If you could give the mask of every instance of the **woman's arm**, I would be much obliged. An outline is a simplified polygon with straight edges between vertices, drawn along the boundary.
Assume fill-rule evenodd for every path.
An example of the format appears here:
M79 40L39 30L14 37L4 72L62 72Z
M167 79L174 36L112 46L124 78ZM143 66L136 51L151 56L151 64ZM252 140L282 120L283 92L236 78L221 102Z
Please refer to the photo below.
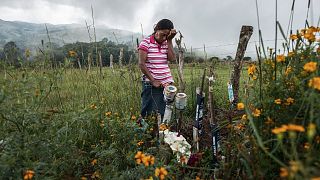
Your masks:
M144 50L139 50L139 67L143 74L147 76L147 77L150 81L154 87L159 87L161 84L161 82L157 80L154 79L150 72L147 68L145 64L145 63L147 59L147 52L143 51Z
M174 61L176 57L175 58L174 48L173 50L172 38L171 40L167 40L168 46L168 60L170 61Z
M172 40L177 33L175 29L171 29L169 34L167 38L168 48L168 60L170 61L174 61L176 57L175 58L175 54L174 52Z

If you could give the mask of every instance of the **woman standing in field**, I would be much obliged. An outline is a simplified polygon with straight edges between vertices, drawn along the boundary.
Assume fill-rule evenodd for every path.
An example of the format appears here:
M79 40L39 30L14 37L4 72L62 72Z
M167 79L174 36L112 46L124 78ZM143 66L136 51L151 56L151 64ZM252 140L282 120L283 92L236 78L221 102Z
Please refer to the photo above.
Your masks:
M162 19L155 25L153 34L143 40L138 47L139 51L139 67L143 73L142 82L142 93L141 95L142 99L141 116L144 117L153 113L160 113L163 118L166 103L165 105L164 97L163 93L164 87L174 82L170 69L168 65L168 60L173 61L175 58L175 54L173 48L172 40L176 34L173 24L170 20L166 19Z

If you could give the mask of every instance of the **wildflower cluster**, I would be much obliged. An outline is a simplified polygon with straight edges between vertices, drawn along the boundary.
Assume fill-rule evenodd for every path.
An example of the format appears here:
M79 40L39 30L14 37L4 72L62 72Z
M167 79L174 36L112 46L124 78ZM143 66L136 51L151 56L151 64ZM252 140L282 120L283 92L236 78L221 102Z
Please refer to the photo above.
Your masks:
M146 167L150 165L154 165L155 157L151 155L146 155L140 151L138 151L135 156L136 163L139 164L143 163Z

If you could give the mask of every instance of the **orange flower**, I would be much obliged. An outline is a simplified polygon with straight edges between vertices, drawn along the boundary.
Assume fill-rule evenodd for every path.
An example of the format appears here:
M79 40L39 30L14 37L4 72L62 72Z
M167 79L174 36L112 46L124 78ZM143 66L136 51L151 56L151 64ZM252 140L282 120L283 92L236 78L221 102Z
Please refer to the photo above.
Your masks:
M320 91L320 77L313 77L313 78L309 80L308 85L308 86L318 90Z
M288 130L291 131L304 132L305 130L305 128L303 126L299 125L292 124L288 124Z
M143 141L139 141L137 144L137 146L141 146L144 142Z
M312 42L316 41L314 40L316 39L314 34L310 32L304 34L304 38Z
M285 168L281 167L280 170L280 177L282 177L283 178L288 176L289 174L288 170L286 169L288 168Z
M97 159L95 159L91 161L91 165L93 166L97 164Z
M160 178L160 180L166 179L165 178L165 177L168 173L166 169L163 167L159 167L161 168L156 168L155 171L155 176Z
M275 102L273 103L280 105L281 103L281 99L277 99L273 101Z
M142 159L146 156L140 151L138 151L135 156L135 159L137 164L142 164L140 163L144 160Z
M243 103L238 103L237 106L238 111L239 110L243 110L245 106L244 105Z
M155 160L154 156L150 156L152 155L148 156L144 156L142 159L143 164L147 167L147 166L152 165L154 164L154 160Z
M248 75L253 75L254 74L256 70L256 66L254 64L250 64L248 68Z
M294 99L290 97L286 99L286 105L289 105L294 103Z
M277 134L279 134L287 131L288 127L287 125L282 125L281 127L272 129L272 133Z
M90 106L91 109L96 109L98 107L94 104L93 104L91 105Z
M33 177L35 173L35 172L31 170L27 170L24 172L24 176L23 179L26 180L31 180Z
M109 111L105 113L105 116L110 117L112 113Z
M285 57L282 53L282 55L277 55L276 60L278 62L284 62L285 61Z
M261 114L261 110L257 109L255 109L252 113L254 117L259 117Z
M285 75L288 75L291 71L292 73L292 68L293 67L289 66L286 68Z
M247 115L245 113L243 116L242 114L241 120L245 121L246 119L247 121Z
M132 115L131 118L131 120L136 120L136 116L134 115Z
M298 36L295 34L291 34L290 37L290 39L294 40L298 39Z
M303 69L307 72L311 72L309 73L316 71L317 67L317 62L310 62L306 63L303 67Z
M162 123L161 125L160 123L159 130L160 131L166 131L164 130L168 129L166 124Z

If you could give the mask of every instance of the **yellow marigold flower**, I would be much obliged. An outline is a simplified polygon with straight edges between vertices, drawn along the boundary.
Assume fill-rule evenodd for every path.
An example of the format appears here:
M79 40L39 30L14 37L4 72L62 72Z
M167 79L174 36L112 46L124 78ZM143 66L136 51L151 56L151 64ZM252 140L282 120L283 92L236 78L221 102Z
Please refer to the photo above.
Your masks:
M136 120L136 116L134 115L132 115L131 118L131 120Z
M288 127L287 125L282 125L281 127L272 129L272 133L277 134L283 133L287 131Z
M254 117L259 117L261 114L261 110L257 109L255 109L252 113Z
M162 123L161 125L160 123L159 130L160 131L166 131L164 130L168 129L166 124Z
M245 125L241 123L240 123L236 125L235 128L236 130L240 130L241 131L245 129Z
M286 68L285 75L287 75L292 72L292 68L293 67L289 66Z
M284 62L285 61L285 57L282 53L282 55L277 55L276 60L278 62Z
M161 180L165 179L165 177L168 173L166 169L163 167L159 167L161 168L156 168L155 171L155 176L160 178Z
M245 113L243 116L242 114L241 120L245 121L246 119L247 121L247 115Z
M199 176L196 176L196 180L201 180Z
M96 109L98 107L94 104L93 104L91 105L90 106L91 109Z
M237 106L238 111L239 110L243 110L245 106L244 105L243 103L238 103Z
M24 173L23 179L26 180L31 180L33 177L35 173L34 171L30 170L26 170Z
M155 160L154 156L149 155L151 156L146 156L142 158L143 165L144 164L147 168L147 166L152 165L154 164L154 160Z
M289 174L288 170L286 169L288 168L281 167L280 170L280 177L282 177L283 178L288 176Z
M290 39L294 40L298 39L298 36L296 34L292 34L291 36L290 34Z
M138 143L137 141L137 146L141 146L144 142L143 141L139 141Z
M306 33L307 29L301 29L300 31L300 35L302 35L302 36Z
M294 99L290 97L288 98L287 98L285 103L283 104L287 105L290 105L294 103Z
M320 91L320 77L313 77L313 78L309 80L308 85L308 86L318 90Z
M137 164L141 164L142 161L145 156L141 151L138 151L135 156L135 159Z
M274 100L275 105L276 104L279 104L280 106L281 102L281 99L278 99Z
M93 166L97 164L97 159L93 159L91 162L92 167Z
M256 66L254 64L250 64L248 68L248 75L253 75L256 71Z
M109 111L105 113L105 116L110 117L112 113Z
M303 69L307 72L312 72L316 71L317 67L317 62L310 62L306 63L303 67Z
M317 28L313 26L311 26L306 30L311 33L316 33L317 32Z
M299 125L292 124L288 124L288 130L291 131L304 132L305 130L305 128L303 126Z
M304 38L312 42L316 41L314 40L316 39L314 34L312 33L308 33L310 32L304 34Z

